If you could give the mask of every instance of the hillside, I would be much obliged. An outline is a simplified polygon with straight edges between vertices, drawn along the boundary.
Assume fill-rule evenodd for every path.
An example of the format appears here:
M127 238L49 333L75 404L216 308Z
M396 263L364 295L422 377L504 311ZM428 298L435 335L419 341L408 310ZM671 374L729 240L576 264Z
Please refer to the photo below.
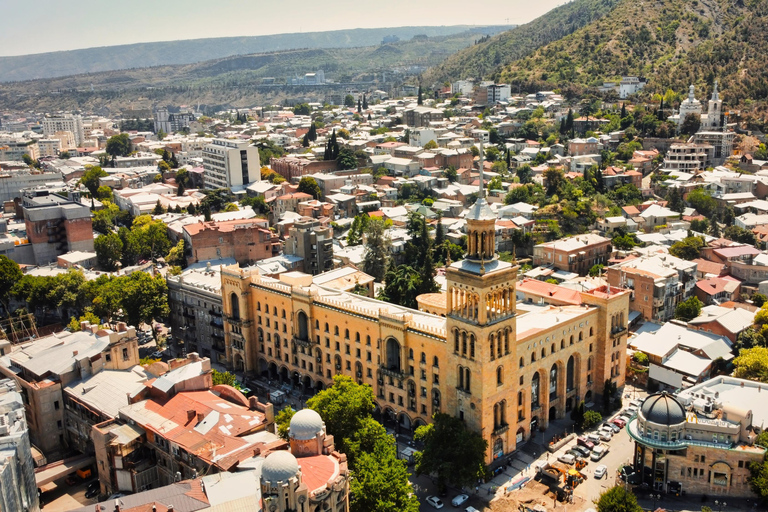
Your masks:
M648 83L645 92L652 93L670 89L683 94L690 83L710 90L714 80L719 80L724 99L731 107L743 104L747 100L764 100L768 95L768 73L763 57L768 49L768 0L622 0L609 14L507 66L501 66L496 72L502 80L522 83L530 88L566 88L572 84L579 86L592 86L627 75L647 77Z
M477 44L452 56L439 65L427 71L422 77L423 83L429 86L464 78L491 78L502 67L530 54L538 48L552 42L560 39L604 16L617 4L620 0L576 0L552 10L531 22Z
M323 99L327 88L267 87L261 85L263 77L275 77L278 83L285 83L287 79L318 69L324 69L326 77L337 82L360 83L388 90L395 83L412 73L411 69L421 69L438 64L452 54L473 44L480 34L496 34L507 27L483 27L479 33L475 29L447 36L420 38L381 45L355 48L305 49L234 56L192 64L112 71L48 79L0 84L0 109L45 111L75 109L91 110L104 108L115 110L140 102L163 105L199 104L226 107L252 106L266 100L277 101L284 99Z
M199 39L163 42L155 42L93 48L10 57L0 57L0 82L30 80L125 69L142 68L164 65L188 64L231 56L305 48L311 49L324 48L346 48L370 46L380 44L385 36L395 36L403 40L410 40L413 36L421 34L434 37L456 34L470 30L469 26L416 26L408 27L345 30L318 32L281 34L264 36Z

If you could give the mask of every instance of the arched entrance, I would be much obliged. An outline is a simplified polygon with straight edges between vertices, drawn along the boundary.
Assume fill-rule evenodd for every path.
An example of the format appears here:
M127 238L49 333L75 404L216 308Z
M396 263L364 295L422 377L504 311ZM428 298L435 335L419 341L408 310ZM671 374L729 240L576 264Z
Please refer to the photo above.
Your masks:
M308 321L306 313L302 311L299 311L298 316L298 339L304 340L308 340Z
M289 378L289 373L288 368L284 366L280 368L280 380L284 383L288 383L290 379Z
M258 363L258 373L264 378L269 378L269 366L266 360L262 358L259 358Z
M301 377L299 373L294 371L292 377L291 381L292 385L297 388L300 387L301 383Z
M497 437L494 442L493 447L493 459L496 460L504 455L503 445L504 446L502 437Z
M302 379L302 388L303 386L302 392L307 393L311 391L312 387L312 381L310 377L305 375Z
M268 367L268 371L269 379L271 380L275 380L279 378L279 374L277 366L274 362L270 362Z
M244 371L244 363L243 359L241 355L236 353L233 359L233 363L235 371Z
M566 401L565 407L565 411L568 412L570 412L573 408L573 398L568 398Z
M525 433L524 427L520 427L517 431L516 436L516 443L518 444L524 441Z
M323 390L324 389L324 385L322 381L318 380L317 380L314 385L315 393L317 393Z
M406 414L404 413L400 413L398 417L398 425L403 429L407 431L410 431L412 424L410 417Z
M427 425L426 424L422 419L418 418L413 422L413 427L414 431L420 427L423 426Z
M553 421L557 419L557 414L556 407L552 406L549 410L549 416L548 414L549 421Z

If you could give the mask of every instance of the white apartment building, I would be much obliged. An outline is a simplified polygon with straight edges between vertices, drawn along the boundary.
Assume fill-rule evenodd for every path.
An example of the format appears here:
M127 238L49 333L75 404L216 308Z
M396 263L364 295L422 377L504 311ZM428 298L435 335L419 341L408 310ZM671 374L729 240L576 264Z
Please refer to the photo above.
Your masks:
M39 158L50 157L56 157L59 155L61 147L61 143L60 139L54 138L48 139L38 139L37 142L38 152Z
M74 135L75 143L78 147L82 145L84 140L84 133L82 117L78 115L66 114L62 114L44 118L42 122L43 134L49 138L53 136L58 132L66 131L70 132Z
M260 160L258 148L249 144L249 142L223 139L214 139L211 143L205 146L203 150L204 186L208 189L231 188L241 187L260 180Z

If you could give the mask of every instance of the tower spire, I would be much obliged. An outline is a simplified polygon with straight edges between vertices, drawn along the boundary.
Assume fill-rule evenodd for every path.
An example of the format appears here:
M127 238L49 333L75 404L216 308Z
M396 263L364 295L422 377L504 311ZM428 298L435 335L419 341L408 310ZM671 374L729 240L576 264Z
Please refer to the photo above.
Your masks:
M479 189L479 198L485 198L484 179L484 159L483 142L481 138L479 146Z

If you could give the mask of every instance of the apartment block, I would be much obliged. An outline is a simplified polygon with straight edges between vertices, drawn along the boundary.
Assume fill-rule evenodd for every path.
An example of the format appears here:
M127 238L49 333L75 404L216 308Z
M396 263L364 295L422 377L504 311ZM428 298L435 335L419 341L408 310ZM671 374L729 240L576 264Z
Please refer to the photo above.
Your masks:
M238 187L243 187L260 180L260 160L258 148L246 141L222 139L214 139L212 143L205 146L202 151L204 174L204 184L206 189L230 189Z
M34 471L34 465L28 428L26 420L24 401L16 383L11 379L2 379L0 383L0 510L7 511L17 511L36 512L40 510Z
M303 258L303 272L314 275L333 269L333 236L331 227L324 227L322 223L317 220L306 218L301 218L289 229L289 233L285 243L285 254L294 255Z
M58 132L69 132L73 134L75 143L78 147L83 145L85 139L82 118L80 115L62 114L44 118L42 121L43 134L49 138L53 136Z
M599 264L606 264L612 253L612 247L609 239L593 234L584 234L541 244L534 246L533 262L534 266L549 266L563 271L577 273L582 276L586 275L593 266Z

